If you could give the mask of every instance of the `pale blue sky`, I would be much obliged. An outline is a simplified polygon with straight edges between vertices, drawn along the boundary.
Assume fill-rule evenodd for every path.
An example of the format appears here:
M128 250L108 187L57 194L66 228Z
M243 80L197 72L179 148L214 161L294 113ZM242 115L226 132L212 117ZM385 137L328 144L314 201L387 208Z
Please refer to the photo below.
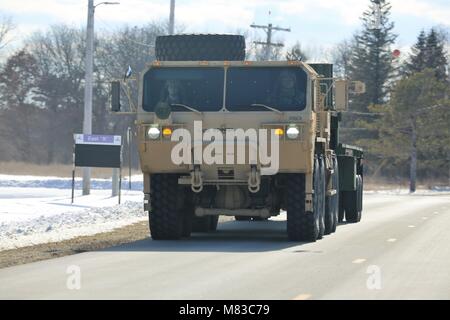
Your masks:
M188 32L228 33L238 30L250 30L249 25L254 22L258 24L266 24L269 20L268 11L272 12L270 20L273 24L293 29L291 33L278 33L274 38L285 41L290 46L298 40L305 47L312 51L319 48L328 48L342 40L351 36L361 25L359 18L368 5L370 0L227 0L177 0L177 9L176 13L177 23L183 24ZM35 30L44 29L52 24L67 23L76 26L85 26L86 20L87 0L0 0L0 15L11 16L18 27L15 33L16 43ZM404 50L413 43L421 29L438 25L450 31L450 0L391 0L392 7L392 18L396 25L395 32L399 35L397 47ZM167 19L170 0L122 0L120 5L98 7L96 13L96 30L111 30L125 23L132 25L141 25L151 21Z

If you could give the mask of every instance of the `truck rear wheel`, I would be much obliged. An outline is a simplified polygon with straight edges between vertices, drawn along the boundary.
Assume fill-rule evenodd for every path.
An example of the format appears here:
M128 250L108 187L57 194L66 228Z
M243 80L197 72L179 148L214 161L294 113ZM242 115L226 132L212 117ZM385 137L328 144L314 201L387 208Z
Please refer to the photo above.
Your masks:
M197 35L177 35L161 36L157 37L155 46L156 52L156 59L162 61L241 61L245 59L245 40L244 36L236 35L222 35L201 34Z
M326 199L325 223L325 234L327 235L335 232L337 228L337 225L339 217L339 212L338 214L339 206L339 194L338 165L337 160L334 156L332 159L333 169L334 172L331 178L332 182L332 188L337 192L332 196L327 196Z
M362 214L362 195L363 189L362 178L359 174L356 177L356 190L347 192L344 193L344 198L345 218L348 223L355 223L360 222Z
M319 206L318 205L319 211L319 232L318 239L322 239L325 233L325 211L326 189L326 184L325 167L325 163L324 158L320 155L319 161L320 169L320 173L319 178L320 180L318 189L315 188L314 190L319 190L318 196Z
M178 175L174 174L153 174L150 178L151 209L149 215L149 221L151 237L155 240L178 240L184 235L191 234L185 229L188 222L190 211L188 207L184 188L178 185Z
M303 241L314 242L320 237L320 220L323 215L320 211L323 207L321 204L321 199L324 195L324 188L321 184L322 179L320 177L321 172L320 167L319 160L315 158L314 165L313 185L314 187L313 204L314 212L305 212L305 200L306 196L305 191L305 174L288 174L286 184L286 200L287 222L287 227L288 239L292 241Z

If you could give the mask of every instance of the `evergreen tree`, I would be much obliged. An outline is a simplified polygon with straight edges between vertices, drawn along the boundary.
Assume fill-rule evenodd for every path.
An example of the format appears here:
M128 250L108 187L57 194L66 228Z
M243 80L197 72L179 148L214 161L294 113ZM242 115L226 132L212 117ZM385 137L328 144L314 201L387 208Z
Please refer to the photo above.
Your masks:
M408 75L418 72L422 72L426 69L431 69L435 71L435 74L438 80L443 81L447 79L446 69L448 63L446 55L444 41L435 29L431 29L427 36L423 30L419 35L417 42L412 49L412 53L409 60L405 65L405 73Z
M426 67L426 58L427 36L424 30L422 30L419 35L416 44L412 48L412 53L410 57L410 61L406 62L405 67L406 74L409 74L423 71Z
M370 105L375 104L377 105L386 103L389 88L389 84L393 72L391 46L394 43L397 36L392 31L395 24L389 20L391 7L389 2L384 0L371 0L370 8L363 15L362 19L364 28L361 32L355 35L355 47L350 70L349 75L352 80L359 80L365 82L367 90L366 94L352 98L352 108L354 111L367 112Z
M410 191L415 193L416 187L417 173L421 172L429 178L435 178L443 175L442 168L446 166L446 156L450 151L449 145L450 133L448 123L450 115L450 100L442 98L444 93L450 92L448 86L437 78L432 69L425 69L401 80L396 84L391 101L388 105L382 107L385 115L376 121L376 125L380 128L380 138L373 146L381 160L379 168L392 175L410 175Z
M445 53L444 45L443 41L439 37L435 29L431 29L430 33L427 38L426 47L426 58L425 56L426 67L435 70L435 72L437 79L442 81L447 79L446 74L447 59Z
M375 123L379 116L375 109L387 103L390 88L394 74L394 67L391 47L397 36L393 32L394 24L390 19L391 4L386 0L371 0L369 8L362 16L363 30L356 34L353 41L353 52L348 70L348 75L351 80L363 81L366 85L366 93L361 95L352 95L350 102L350 112L344 113L344 120L341 135L343 141L363 147L366 151L366 168L370 173L378 164L379 160L373 148L379 136L379 130Z

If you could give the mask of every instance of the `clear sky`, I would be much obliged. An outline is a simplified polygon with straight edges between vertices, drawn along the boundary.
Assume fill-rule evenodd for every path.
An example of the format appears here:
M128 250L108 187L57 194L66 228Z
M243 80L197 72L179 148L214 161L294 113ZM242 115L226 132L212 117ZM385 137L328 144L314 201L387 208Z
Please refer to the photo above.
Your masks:
M185 31L195 33L231 33L236 30L249 30L250 23L265 24L270 20L273 24L293 29L291 33L278 33L274 39L283 40L289 46L299 40L304 47L311 49L318 48L327 48L352 35L361 25L359 18L368 5L370 0L209 0L176 0L176 21L186 27ZM52 24L65 23L75 26L86 26L87 0L0 0L0 15L11 16L17 26L15 34L16 43L35 30L44 29ZM400 50L413 44L420 29L438 26L450 31L450 0L391 0L392 8L392 20L396 23L395 31L399 36L397 46ZM120 1L120 5L99 6L96 11L96 30L112 30L126 23L133 25L141 25L151 21L168 19L170 0L113 0Z

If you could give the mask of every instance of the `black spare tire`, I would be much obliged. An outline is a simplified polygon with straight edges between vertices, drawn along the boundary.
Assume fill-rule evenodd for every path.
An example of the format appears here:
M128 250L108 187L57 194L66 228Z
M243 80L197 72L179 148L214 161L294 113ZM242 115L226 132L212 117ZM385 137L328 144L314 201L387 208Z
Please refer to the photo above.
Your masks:
M177 35L161 36L157 37L155 47L156 55L156 59L160 61L241 61L245 60L245 50L246 48L244 36L238 35L206 35L200 34L198 35Z

